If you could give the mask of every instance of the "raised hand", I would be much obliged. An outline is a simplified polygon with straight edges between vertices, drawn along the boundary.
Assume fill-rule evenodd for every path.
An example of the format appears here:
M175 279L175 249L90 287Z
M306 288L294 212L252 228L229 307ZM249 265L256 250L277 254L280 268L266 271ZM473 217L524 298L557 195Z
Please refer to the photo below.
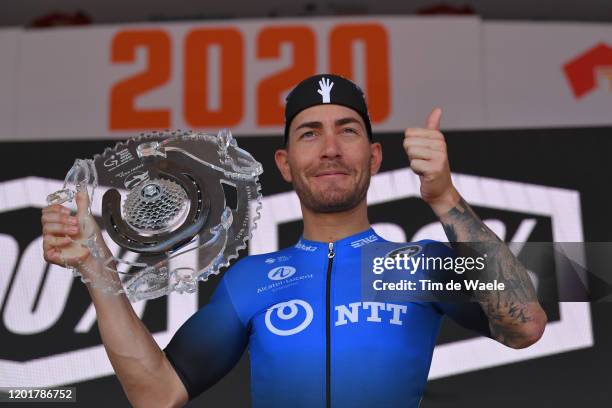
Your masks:
M409 159L411 169L419 176L421 184L420 191L422 199L436 209L443 209L452 208L460 198L452 182L447 152L447 148L444 136L439 130L442 112L441 108L435 108L428 117L425 128L406 128L403 146Z

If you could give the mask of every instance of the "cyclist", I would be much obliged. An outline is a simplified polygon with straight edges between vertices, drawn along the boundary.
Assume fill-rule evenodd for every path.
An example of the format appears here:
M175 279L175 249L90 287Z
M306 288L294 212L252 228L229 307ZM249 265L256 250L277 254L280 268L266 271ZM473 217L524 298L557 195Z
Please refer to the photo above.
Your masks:
M187 320L162 351L132 309L127 298L106 295L87 285L96 308L101 336L116 373L131 403L136 406L181 406L204 391L230 371L248 346L250 355L252 402L255 407L329 407L418 406L424 389L441 318L446 314L462 325L514 348L526 347L540 339L547 319L536 299L528 274L505 245L486 227L452 185L444 137L439 130L441 109L433 109L424 128L406 128L403 145L413 171L420 176L421 196L438 217L451 243L476 242L496 248L489 256L487 272L506 284L507 291L482 291L476 296L478 303L467 304L435 302L362 302L360 287L360 250L374 242L384 242L368 222L366 197L371 176L378 172L382 159L381 145L372 141L372 131L364 94L354 83L337 75L316 75L298 83L286 100L284 146L275 152L275 162L284 180L292 184L300 200L304 227L301 239L294 245L274 253L246 257L233 265L223 276L209 303ZM72 245L65 234L78 238L84 229L98 229L88 212L86 194L77 194L78 213L74 218L61 205L43 209L44 251L47 262L77 265L92 262L88 253ZM441 243L426 241L410 244L414 250L436 256L453 255L453 251Z

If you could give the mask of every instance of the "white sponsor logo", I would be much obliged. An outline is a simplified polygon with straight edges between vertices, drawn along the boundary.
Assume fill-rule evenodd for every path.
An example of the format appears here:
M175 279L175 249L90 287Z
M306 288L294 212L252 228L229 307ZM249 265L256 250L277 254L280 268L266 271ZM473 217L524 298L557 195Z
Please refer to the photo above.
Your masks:
M275 258L273 257L267 258L264 262L267 264L272 264L278 261L279 262L284 262L290 259L290 256L279 256Z
M375 302L354 302L347 305L343 305L335 306L336 315L335 326L346 326L344 325L359 323L360 319L368 323L387 323L391 325L402 326L408 309L406 305L389 303ZM313 320L314 314L312 307L305 300L295 299L290 301L277 304L273 306L266 311L265 320L266 327L274 334L281 336L287 336L299 333L308 327ZM273 324L272 320L274 316L282 321L295 320L289 329L280 329ZM300 313L301 308L304 312L303 318Z
M305 251L313 252L317 250L317 247L315 246L311 246L303 244L300 240L294 247Z
M374 242L378 240L378 237L374 234L373 234L369 236L352 242L350 244L353 248L357 248L370 243Z
M298 284L299 283L306 280L312 279L315 276L312 274L308 274L304 275L300 275L291 277L268 284L268 285L257 288L257 294L263 293L269 291L275 292L279 290L288 288Z
M296 269L294 267L288 266L280 266L275 268L274 268L268 272L268 278L276 281L286 279L290 277L296 273Z
M326 78L322 78L319 82L319 89L317 89L317 91L322 97L322 103L330 103L331 101L330 96L331 90L334 84L333 82Z
M407 314L407 306L399 304L375 302L354 302L347 305L334 306L338 316L334 326L340 326L359 322L359 317L362 311L369 310L366 320L368 322L381 323L385 317L385 323L388 319L389 324L396 325L403 325L403 321L402 317Z
M265 324L270 332L279 336L287 336L296 334L302 331L308 327L312 321L314 315L313 310L310 304L303 300L297 299L279 303L271 307L266 311L265 318ZM280 329L274 326L272 322L272 315L283 321L291 320L293 324L296 323L292 329ZM303 309L305 315L302 320L299 315L300 309Z

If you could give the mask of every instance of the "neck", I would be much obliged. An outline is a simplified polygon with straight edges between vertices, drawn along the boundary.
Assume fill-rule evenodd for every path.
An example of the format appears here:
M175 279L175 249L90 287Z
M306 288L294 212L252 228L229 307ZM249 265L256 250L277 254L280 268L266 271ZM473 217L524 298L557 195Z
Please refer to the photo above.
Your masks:
M366 230L371 227L367 217L367 205L366 200L362 200L362 202L352 209L344 211L331 213L318 213L306 208L302 204L302 211L304 223L304 228L303 237L308 240L322 242L333 242Z

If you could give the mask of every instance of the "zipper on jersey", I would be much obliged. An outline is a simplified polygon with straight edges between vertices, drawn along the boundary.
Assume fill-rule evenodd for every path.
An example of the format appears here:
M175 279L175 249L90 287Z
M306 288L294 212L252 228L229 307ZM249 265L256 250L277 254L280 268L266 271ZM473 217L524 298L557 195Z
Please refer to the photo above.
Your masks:
M330 242L328 248L328 262L326 280L326 407L331 408L331 309L331 274L333 262L333 259L335 255L333 242Z

